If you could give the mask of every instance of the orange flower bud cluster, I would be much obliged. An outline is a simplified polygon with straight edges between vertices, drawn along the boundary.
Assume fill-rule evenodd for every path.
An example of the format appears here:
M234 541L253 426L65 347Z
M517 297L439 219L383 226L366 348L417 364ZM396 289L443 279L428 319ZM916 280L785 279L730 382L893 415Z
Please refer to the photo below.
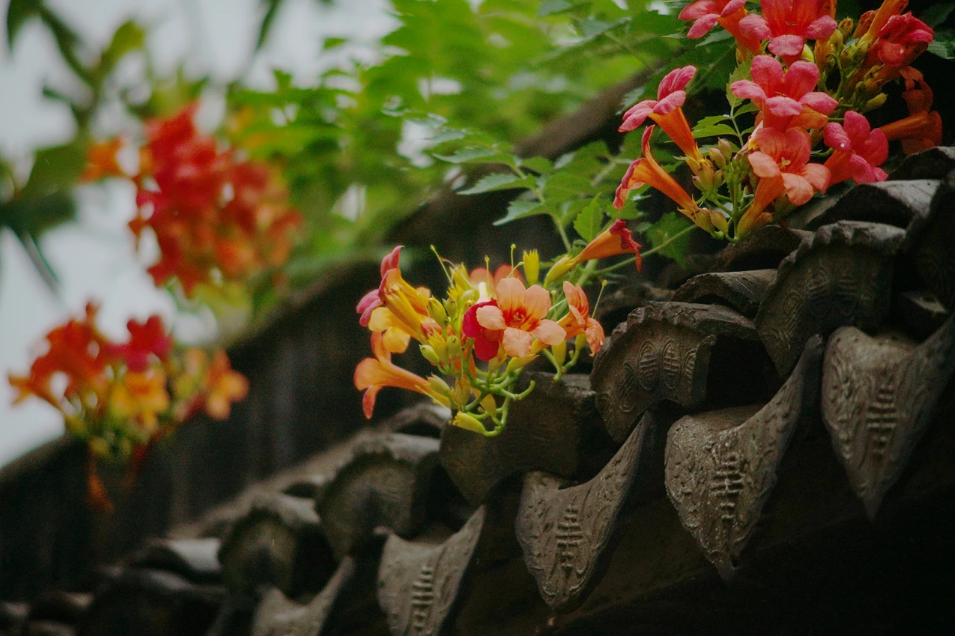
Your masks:
M148 269L157 286L176 278L187 295L192 295L197 284L230 281L247 282L260 273L283 265L290 255L295 230L302 224L301 214L287 204L287 194L279 176L265 164L237 158L234 150L220 148L215 139L197 131L193 119L196 108L194 104L173 117L147 123L147 144L141 151L140 174L136 177L138 214L129 225L137 239L148 226L155 233L161 253L159 261Z

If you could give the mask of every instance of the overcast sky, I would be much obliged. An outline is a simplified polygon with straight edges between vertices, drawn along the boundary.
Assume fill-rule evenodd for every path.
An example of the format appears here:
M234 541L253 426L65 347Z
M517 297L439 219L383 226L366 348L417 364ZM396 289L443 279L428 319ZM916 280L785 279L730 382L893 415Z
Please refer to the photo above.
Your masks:
M15 238L8 232L0 232L0 466L64 431L57 411L35 399L11 408L12 391L6 381L7 372L25 373L46 332L69 316L81 314L87 301L96 298L102 303L101 321L105 331L120 336L129 317L143 318L158 311L171 320L174 306L165 294L156 290L134 253L125 225L134 213L132 187L119 183L85 188L77 196L81 223L52 231L43 238L43 247L62 283L57 295L44 285ZM97 49L106 44L117 26L132 16L150 27L149 45L162 71L171 71L185 58L196 72L207 70L221 83L232 79L248 67L260 15L259 0L49 0L46 2ZM0 152L6 160L24 160L34 148L68 141L74 132L67 108L42 98L43 83L69 88L71 76L56 53L52 37L42 25L34 22L23 27L12 55L8 51L5 29L0 29ZM298 82L308 85L319 67L318 53L324 37L350 35L377 38L394 24L385 12L386 0L342 0L329 9L314 0L285 0L268 45L255 59L248 77L256 86L269 86L273 66L291 72ZM5 16L9 0L0 0L0 16Z

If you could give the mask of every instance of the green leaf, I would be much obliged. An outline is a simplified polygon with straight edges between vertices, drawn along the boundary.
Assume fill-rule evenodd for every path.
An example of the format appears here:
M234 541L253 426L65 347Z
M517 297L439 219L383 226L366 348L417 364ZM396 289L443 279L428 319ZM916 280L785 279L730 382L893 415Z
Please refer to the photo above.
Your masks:
M498 226L508 223L512 221L536 215L550 213L549 207L535 200L522 200L518 199L513 201L509 204L506 216L494 222L493 225Z
M78 139L66 145L41 149L36 152L34 158L34 164L27 182L21 192L21 196L26 198L42 196L54 191L71 188L78 178L85 166L87 146L83 141Z
M328 51L339 47L349 42L349 40L345 38L337 37L328 37L323 41L322 48L323 51Z
M573 8L573 5L565 0L545 0L540 6L537 12L537 17L543 17L563 12Z
M0 205L0 227L7 227L19 235L29 234L34 236L38 236L50 229L73 219L75 215L75 205L72 197L68 192L59 191L40 197L20 197Z
M656 248L669 240L692 224L686 217L675 212L665 214L645 232L651 247ZM690 239L690 232L664 246L657 253L672 259L684 267Z
M922 13L919 17L931 27L936 28L940 26L951 14L955 8L955 2L944 2L929 5Z
M724 124L717 124L715 125L693 128L693 138L702 138L727 135L736 136L736 131L731 126Z
M50 10L41 3L39 15L44 24L49 28L53 35L59 52L70 69L83 81L88 85L93 86L94 82L90 70L83 64L77 51L81 44L81 40L77 33Z
M469 195L500 190L531 187L534 183L533 177L529 177L521 178L512 173L495 173L484 176L475 185L465 190L460 191L460 193Z
M134 21L130 20L119 26L115 32L108 47L103 51L98 69L101 77L103 77L112 71L120 60L129 53L144 48L146 34L144 29Z
M936 31L934 41L930 43L927 50L931 53L944 59L950 60L955 59L955 30L945 30L941 31Z
M261 5L265 6L266 10L261 23L255 46L256 51L260 50L268 38L271 28L282 4L283 0L261 0Z
M437 154L433 154L434 157L440 160L455 164L478 163L506 163L511 158L504 153L492 148L465 148L455 152L451 155Z
M554 169L554 163L544 157L532 157L534 158L521 160L520 166L525 167L539 174L546 175L552 173Z
M604 215L601 202L599 195L593 198L577 215L573 222L573 227L578 234L584 241L589 242L598 235L603 225Z
M730 75L726 85L726 92L727 100L734 109L741 105L743 100L735 96L730 88L733 83L740 80L750 79L750 70L752 62L751 59L739 64L736 68Z
M51 290L55 292L57 291L59 281L53 269L33 234L17 234L17 237L38 273Z
M8 46L9 51L12 52L17 37L22 26L31 19L40 15L41 4L39 0L10 0L6 17L6 23Z

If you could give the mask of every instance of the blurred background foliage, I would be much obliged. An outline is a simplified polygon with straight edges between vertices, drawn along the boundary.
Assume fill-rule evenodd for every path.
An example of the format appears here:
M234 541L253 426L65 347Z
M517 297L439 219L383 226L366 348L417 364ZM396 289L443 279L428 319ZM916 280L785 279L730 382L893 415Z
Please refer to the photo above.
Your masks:
M170 76L159 76L144 44L148 26L132 21L121 24L104 50L93 50L42 0L11 0L5 21L11 50L23 25L37 20L51 32L61 56L78 81L71 89L47 85L44 96L68 104L77 126L70 143L36 150L29 171L0 158L0 226L13 230L46 280L55 287L56 273L47 263L38 240L46 230L76 218L72 194L104 112L123 111L133 123L171 114L212 91L225 96L225 112L215 133L251 157L282 168L293 204L304 214L307 230L283 271L293 288L306 285L332 264L347 260L378 258L387 233L442 188L474 193L502 189L522 189L502 221L548 213L562 234L586 241L614 218L643 219L632 203L620 213L611 209L612 193L627 164L638 155L638 135L629 135L620 149L598 142L554 161L516 156L514 145L607 88L638 74L643 80L620 104L621 109L652 92L665 70L692 63L700 69L691 89L723 95L736 58L733 39L721 29L698 41L684 39L687 24L676 17L684 3L676 0L439 0L391 0L396 28L375 43L330 37L323 44L321 69L311 81L297 83L289 73L276 68L270 90L252 89L241 79L217 87L209 77L191 76L182 67ZM670 240L689 223L673 214L635 225L652 246L668 243L662 254L681 260L686 242ZM275 286L266 278L249 293L253 314L260 316L279 300ZM257 49L266 43L284 1L262 0ZM117 69L126 56L141 56L145 76L135 83L117 78ZM932 54L951 57L951 33L942 29ZM493 171L474 183L467 173L470 164L494 164ZM947 20L955 3L939 3L931 9L937 23ZM859 12L859 3L842 0L839 14ZM132 140L142 140L142 127L127 131Z

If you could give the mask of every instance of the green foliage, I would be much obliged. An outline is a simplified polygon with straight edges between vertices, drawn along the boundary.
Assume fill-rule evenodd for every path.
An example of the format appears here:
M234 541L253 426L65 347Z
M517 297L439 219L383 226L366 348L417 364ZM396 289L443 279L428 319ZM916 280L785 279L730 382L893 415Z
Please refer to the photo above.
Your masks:
M687 230L692 227L692 223L685 217L675 212L670 212L665 214L655 223L646 230L646 235L652 248L657 249L659 254L676 260L681 266L685 266L685 260L690 238Z
M330 264L371 254L395 224L418 208L435 189L453 186L464 195L511 189L519 193L498 224L541 214L550 216L568 249L576 250L616 219L642 219L633 197L620 212L609 205L626 165L639 156L639 144L628 138L618 155L599 141L557 159L519 156L513 144L540 131L545 124L574 111L597 92L650 69L696 64L700 69L692 90L722 90L735 60L733 42L719 32L699 43L668 37L685 27L672 9L666 16L650 8L650 0L621 3L611 0L486 0L478 4L463 0L393 0L397 28L375 45L379 61L369 66L355 58L327 70L302 87L281 71L275 71L273 88L254 91L237 82L227 86L227 119L222 132L252 157L281 166L293 204L304 212L308 225L307 237L285 271L294 284L304 283ZM15 184L2 201L27 209L55 195L62 203L83 166L92 121L107 97L106 84L121 59L133 51L144 51L149 92L146 100L123 91L118 97L126 109L140 120L171 113L198 97L208 80L187 77L181 67L174 77L158 77L144 47L145 31L135 21L122 24L99 55L89 52L75 33L39 0L12 0L7 11L7 31L11 48L24 24L36 18L50 30L65 61L88 90L79 98L47 86L45 95L69 104L80 132L71 144L38 151L31 176L21 188ZM280 0L260 0L262 18L255 47L261 49L285 4ZM72 206L58 205L59 212L19 234L33 237L72 214ZM701 121L694 132L701 137L726 133L732 122L725 118ZM653 92L666 69L652 73L621 107ZM366 43L327 37L322 47L345 55ZM263 308L276 300L265 284L253 304ZM675 240L659 253L678 258L683 243Z
M603 226L603 222L604 214L599 196L595 196L580 213L578 213L573 222L574 229L577 233L584 241L588 242L598 235Z

